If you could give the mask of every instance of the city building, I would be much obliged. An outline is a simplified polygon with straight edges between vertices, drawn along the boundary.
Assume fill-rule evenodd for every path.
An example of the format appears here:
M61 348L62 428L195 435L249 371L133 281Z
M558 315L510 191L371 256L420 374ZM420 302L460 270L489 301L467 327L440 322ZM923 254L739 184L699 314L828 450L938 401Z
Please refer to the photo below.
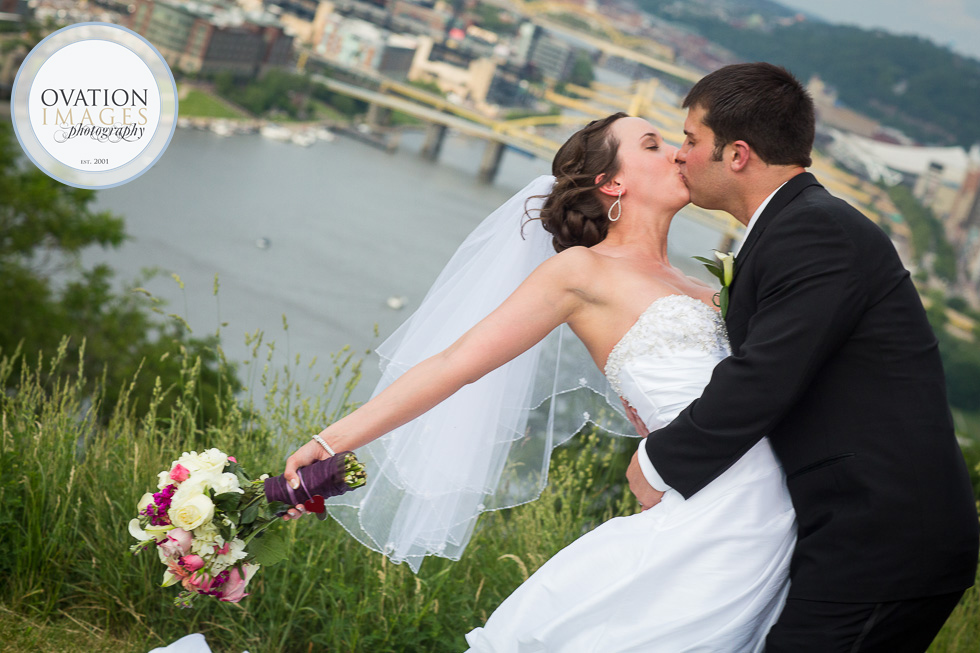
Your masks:
M381 59L388 33L374 24L354 18L346 18L338 14L330 14L323 23L321 32L314 35L313 49L316 54L347 67L376 70Z
M454 16L451 8L446 2L436 2L430 5L402 0L394 0L387 6L393 18L405 20L415 23L419 31L436 37L446 34L449 23Z
M387 38L384 50L378 65L378 72L387 77L403 81L407 80L418 45L418 38L410 35L390 34Z
M394 33L372 22L324 10L318 12L312 26L312 40L313 52L318 56L345 67L379 73L395 79L407 80L418 43L418 37ZM323 3L322 7L328 7L327 3Z
M553 36L544 30L540 30L537 34L529 55L529 64L545 78L558 82L565 81L571 72L575 56L575 48L568 42Z
M491 58L477 58L435 42L431 37L420 36L408 78L411 81L429 81L437 84L442 92L455 101L461 102L466 101L480 108L485 107L491 84L496 73L497 63Z
M973 293L966 293L973 301L974 306L980 308L980 147L974 146L970 152L970 166L955 198L945 223L948 238L958 253L958 259L962 261L968 287Z
M29 12L28 0L0 0L0 14L8 14L11 16L20 16L27 15Z
M529 62L531 50L534 44L535 39L540 28L529 21L525 21L518 27L518 31L513 43L512 61L517 65L524 66Z
M536 106L537 98L530 91L530 85L524 77L523 67L498 64L496 71L487 93L486 102L491 105L502 107L529 108Z
M245 76L258 76L269 68L289 65L292 60L292 37L286 34L274 16L266 13L248 12L236 7L224 7L203 3L178 3L167 0L136 0L129 28L146 37L160 52L171 67L190 73L208 73L228 71Z

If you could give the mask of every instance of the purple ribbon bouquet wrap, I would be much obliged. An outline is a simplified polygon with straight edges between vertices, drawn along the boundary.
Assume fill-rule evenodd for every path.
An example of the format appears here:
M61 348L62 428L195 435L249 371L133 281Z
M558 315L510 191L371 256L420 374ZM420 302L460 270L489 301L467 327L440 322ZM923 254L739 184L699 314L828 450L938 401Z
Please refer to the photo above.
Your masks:
M293 489L282 475L265 479L264 484L265 496L269 502L281 502L290 507L301 503L321 520L326 518L323 499L343 494L364 484L365 474L363 468L352 452L346 451L299 469L297 473L300 483L299 488Z

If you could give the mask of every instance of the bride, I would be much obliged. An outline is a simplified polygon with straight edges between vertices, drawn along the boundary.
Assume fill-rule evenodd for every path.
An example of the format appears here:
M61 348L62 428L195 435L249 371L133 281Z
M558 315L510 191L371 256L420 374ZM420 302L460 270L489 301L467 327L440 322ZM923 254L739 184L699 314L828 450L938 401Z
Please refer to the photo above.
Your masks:
M672 218L690 199L674 157L676 152L646 120L616 114L586 126L561 147L553 162L554 178L538 179L492 216L464 244L416 314L378 352L388 361L381 390L361 408L326 428L287 459L286 478L294 482L297 469L341 451L355 450L368 461L369 481L365 489L337 498L330 511L359 540L416 570L425 554L459 558L480 512L533 499L546 477L548 455L558 441L553 425L562 389L553 383L548 426L527 428L527 410L535 401L534 370L568 368L560 353L550 360L537 344L566 323L625 404L642 434L664 425L700 394L715 364L730 353L712 288L681 273L667 260L667 235ZM465 636L472 651L758 651L781 609L788 587L788 566L795 539L795 519L782 472L764 439L703 491L688 500L670 490L656 507L604 523L557 554L504 601L484 625ZM537 469L525 457L534 450L542 473L514 471ZM544 443L529 444L539 431L545 432ZM298 518L304 510L298 505L286 518Z

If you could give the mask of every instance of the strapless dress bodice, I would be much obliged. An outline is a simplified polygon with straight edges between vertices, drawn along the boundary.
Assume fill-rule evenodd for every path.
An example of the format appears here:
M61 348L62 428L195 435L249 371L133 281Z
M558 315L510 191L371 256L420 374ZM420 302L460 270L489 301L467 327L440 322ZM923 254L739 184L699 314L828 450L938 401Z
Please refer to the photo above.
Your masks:
M716 364L730 354L725 325L719 313L702 301L686 295L669 295L653 301L615 346L608 357L604 371L611 387L635 409L649 430L655 430L672 421L683 408L699 397Z

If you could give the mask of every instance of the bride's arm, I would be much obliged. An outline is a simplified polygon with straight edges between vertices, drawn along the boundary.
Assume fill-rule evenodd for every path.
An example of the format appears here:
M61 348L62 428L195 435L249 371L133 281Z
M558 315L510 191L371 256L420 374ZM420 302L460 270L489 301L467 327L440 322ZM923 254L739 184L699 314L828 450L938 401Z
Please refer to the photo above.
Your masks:
M421 415L463 387L523 353L546 336L556 327L569 320L585 301L580 283L594 277L590 273L594 255L583 248L573 248L551 258L541 265L496 309L446 349L409 369L382 392L358 409L324 429L319 435L336 451L354 450ZM296 470L329 456L317 442L311 440L287 459L285 477L291 483L296 477Z

